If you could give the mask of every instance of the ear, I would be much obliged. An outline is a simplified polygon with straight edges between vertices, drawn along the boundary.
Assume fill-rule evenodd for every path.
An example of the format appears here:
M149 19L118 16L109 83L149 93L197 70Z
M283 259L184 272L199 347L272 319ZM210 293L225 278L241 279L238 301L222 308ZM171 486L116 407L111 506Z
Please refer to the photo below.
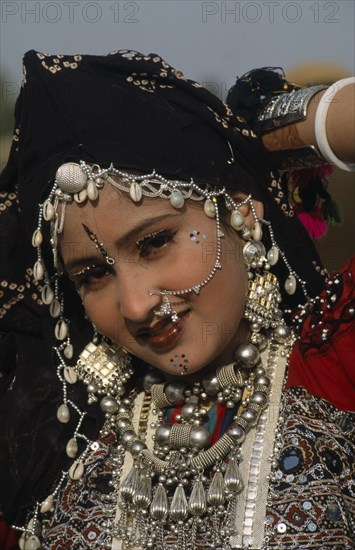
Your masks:
M253 229L255 221L249 202L240 207L240 211L243 215L245 219L245 222L249 229ZM252 201L255 209L256 214L259 218L263 218L264 214L264 207L262 202L253 199ZM247 195L237 192L232 194L231 193L232 198L238 203L246 199Z

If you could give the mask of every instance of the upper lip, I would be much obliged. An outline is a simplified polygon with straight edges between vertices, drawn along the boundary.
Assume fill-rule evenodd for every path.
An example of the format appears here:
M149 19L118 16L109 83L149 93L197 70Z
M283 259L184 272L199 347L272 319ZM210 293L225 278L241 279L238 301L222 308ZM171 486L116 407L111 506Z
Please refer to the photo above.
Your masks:
M160 319L152 325L143 327L137 330L136 335L138 337L147 337L156 335L160 330L165 328L166 327L172 322L170 316L167 316L161 319ZM178 312L178 317L180 318L185 314L186 314L188 310Z

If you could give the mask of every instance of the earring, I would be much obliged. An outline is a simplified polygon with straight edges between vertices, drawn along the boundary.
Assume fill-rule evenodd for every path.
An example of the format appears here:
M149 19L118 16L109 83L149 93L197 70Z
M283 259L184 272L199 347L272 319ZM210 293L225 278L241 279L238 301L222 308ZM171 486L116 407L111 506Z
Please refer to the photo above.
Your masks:
M94 342L90 342L84 349L80 356L74 369L78 376L87 386L88 398L88 403L90 404L98 400L97 396L101 396L100 406L104 413L113 414L118 410L121 397L125 391L125 386L127 382L133 374L130 355L119 346L102 341L97 346Z
M247 269L249 281L244 315L253 325L253 330L256 331L264 328L275 327L280 321L280 315L279 304L281 300L281 296L278 281L275 275L269 271L270 266L266 259L266 251L264 245L260 242L250 241L245 244L243 251L243 256ZM260 272L261 268L264 271Z

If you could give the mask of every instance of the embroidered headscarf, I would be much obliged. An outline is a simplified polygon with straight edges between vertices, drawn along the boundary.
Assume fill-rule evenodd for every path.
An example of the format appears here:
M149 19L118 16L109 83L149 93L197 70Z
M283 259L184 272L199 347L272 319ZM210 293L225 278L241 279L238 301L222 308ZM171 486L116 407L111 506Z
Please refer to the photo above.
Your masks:
M201 182L244 192L264 202L267 219L271 220L277 243L286 253L291 266L307 283L309 295L318 293L324 283L318 257L304 229L294 216L287 199L287 183L279 175L257 136L251 131L244 119L197 83L187 78L155 54L145 55L125 50L102 56L80 55L50 56L30 50L24 57L24 79L15 112L15 129L9 161L0 177L0 265L2 282L0 289L0 365L3 394L1 401L0 469L1 505L9 517L46 495L53 481L64 466L63 450L72 427L70 423L64 428L54 419L59 397L59 385L53 363L53 324L41 300L40 283L33 278L32 267L35 260L31 237L36 225L39 204L47 197L58 167L66 161L96 163L103 167L111 165L129 171L150 172L154 169L162 175L174 179ZM73 297L68 302L71 336L79 353L87 342L90 331L77 296L69 287L65 290ZM90 406L85 420L89 434L96 434L99 423L96 412ZM77 395L80 389L70 388L75 396L72 401L85 403L85 395ZM303 293L295 293L294 301L304 300ZM280 278L286 279L287 271L281 269Z

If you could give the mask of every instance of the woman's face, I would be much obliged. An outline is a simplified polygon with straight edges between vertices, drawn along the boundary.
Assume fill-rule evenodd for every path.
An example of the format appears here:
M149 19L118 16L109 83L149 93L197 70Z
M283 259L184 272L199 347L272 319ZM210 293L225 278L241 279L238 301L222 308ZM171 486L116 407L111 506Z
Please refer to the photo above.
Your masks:
M107 336L141 359L169 375L192 374L206 367L213 367L233 360L233 353L240 342L245 341L247 334L245 326L241 321L244 308L247 284L247 276L241 251L242 244L235 233L224 229L221 259L222 266L198 295L192 293L171 297L170 302L180 317L174 325L169 317L161 318L154 313L163 302L159 291L185 289L202 282L208 275L215 261L216 237L216 221L206 216L201 205L187 201L181 210L173 209L168 200L144 198L139 206L107 184L100 192L98 202L79 205L74 202L67 207L60 249L67 273L76 285L87 314L100 333ZM94 234L105 249L117 262L109 266L84 229L83 224Z

